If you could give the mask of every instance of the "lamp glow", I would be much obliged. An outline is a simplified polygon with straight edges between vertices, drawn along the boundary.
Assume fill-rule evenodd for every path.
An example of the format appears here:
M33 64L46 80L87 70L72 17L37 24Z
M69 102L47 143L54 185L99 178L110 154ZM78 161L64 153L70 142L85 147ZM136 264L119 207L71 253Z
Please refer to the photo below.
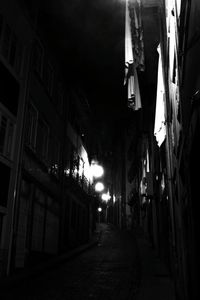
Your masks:
M110 192L102 194L101 199L102 197L102 200L107 202L108 201L112 198L111 197L109 193Z
M98 178L102 176L103 176L104 172L104 171L103 167L98 164L97 162L93 161L91 165L91 173L93 177Z
M104 186L103 183L99 182L98 181L95 185L95 191L100 192L102 192L104 190Z

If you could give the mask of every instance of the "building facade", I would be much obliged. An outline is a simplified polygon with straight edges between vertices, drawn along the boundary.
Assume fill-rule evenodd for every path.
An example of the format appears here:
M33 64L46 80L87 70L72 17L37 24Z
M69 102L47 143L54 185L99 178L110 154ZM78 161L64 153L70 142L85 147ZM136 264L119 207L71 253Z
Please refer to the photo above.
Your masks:
M126 156L125 165L114 175L120 177L123 169L126 170L126 198L125 203L130 206L133 228L140 226L152 243L156 251L169 268L174 280L177 295L177 299L196 299L198 294L199 244L198 201L199 139L199 55L199 20L200 6L199 1L164 0L154 3L159 30L159 37L157 43L157 59L158 63L156 91L154 94L153 89L149 92L148 99L152 98L154 104L146 106L145 94L141 95L142 108L140 112L136 111L132 113L133 121L128 123L126 139ZM150 120L148 128L141 124L141 119L147 118L149 113L154 115ZM130 214L130 210L126 210L126 220ZM139 76L139 83L143 88L143 82ZM116 188L122 190L122 182ZM119 214L121 217L123 213L119 208ZM119 146L116 151L121 151ZM124 156L122 150L120 156ZM141 1L145 6L145 1Z
M9 275L16 270L32 266L44 260L78 246L89 241L94 227L94 202L92 180L90 169L91 158L95 148L91 123L91 113L86 97L78 87L73 87L67 82L60 65L59 60L46 39L42 29L37 21L38 14L38 2L31 4L21 1L1 1L0 12L0 69L1 74L0 97L0 170L1 176L0 213L0 276Z

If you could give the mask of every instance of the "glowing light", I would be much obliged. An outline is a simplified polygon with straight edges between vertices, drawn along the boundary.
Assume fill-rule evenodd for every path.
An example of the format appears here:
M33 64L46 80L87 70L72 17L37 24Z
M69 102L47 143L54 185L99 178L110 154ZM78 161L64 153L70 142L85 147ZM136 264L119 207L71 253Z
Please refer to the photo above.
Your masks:
M80 160L79 167L79 172L78 170L79 176L80 177L82 177L84 173L84 162L81 158Z
M95 191L100 192L102 192L104 190L104 186L103 183L99 182L98 181L95 185Z
M93 161L92 160L91 169L91 173L93 177L98 178L102 176L103 176L104 172L104 171L103 167L98 164L97 162Z
M91 170L89 162L88 155L84 147L82 145L81 148L81 157L83 161L83 166L80 168L85 169L81 171L90 183L91 182L92 182Z
M67 176L71 175L70 174L70 169L69 168L65 168L64 170L64 174Z
M102 208L100 207L98 207L98 212L101 212L102 210Z
M109 193L109 192L102 194L102 197L101 197L103 201L107 201L106 202L110 200L111 198L111 197Z

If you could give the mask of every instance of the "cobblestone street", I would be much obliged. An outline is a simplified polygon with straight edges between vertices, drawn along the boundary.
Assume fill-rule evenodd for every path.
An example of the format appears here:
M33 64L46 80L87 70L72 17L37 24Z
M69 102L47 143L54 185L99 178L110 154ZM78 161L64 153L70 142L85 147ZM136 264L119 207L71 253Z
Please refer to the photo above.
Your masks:
M133 238L128 233L119 231L106 224L101 224L101 237L98 245L70 260L63 263L45 273L40 275L35 278L22 283L17 288L13 288L8 292L5 293L2 299L10 299L42 300L46 299L51 300L68 300L93 299L98 300L103 299L107 300L112 299L126 300L127 299L136 299L137 294L140 282L140 261L136 245Z

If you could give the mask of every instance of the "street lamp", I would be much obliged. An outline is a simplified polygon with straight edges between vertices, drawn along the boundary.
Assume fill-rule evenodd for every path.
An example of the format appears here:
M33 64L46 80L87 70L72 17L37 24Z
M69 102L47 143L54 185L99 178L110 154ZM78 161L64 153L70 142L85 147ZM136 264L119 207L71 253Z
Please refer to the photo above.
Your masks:
M97 211L98 209L98 222L100 225L100 215L102 211L102 208L100 207L98 207Z
M101 197L103 201L104 201L108 202L111 198L109 191L107 193L103 193Z
M96 161L92 161L91 166L91 173L94 178L99 178L103 176L104 172L104 171L103 167L99 165Z
M95 191L98 192L102 192L104 190L104 186L102 182L97 182L95 185Z

